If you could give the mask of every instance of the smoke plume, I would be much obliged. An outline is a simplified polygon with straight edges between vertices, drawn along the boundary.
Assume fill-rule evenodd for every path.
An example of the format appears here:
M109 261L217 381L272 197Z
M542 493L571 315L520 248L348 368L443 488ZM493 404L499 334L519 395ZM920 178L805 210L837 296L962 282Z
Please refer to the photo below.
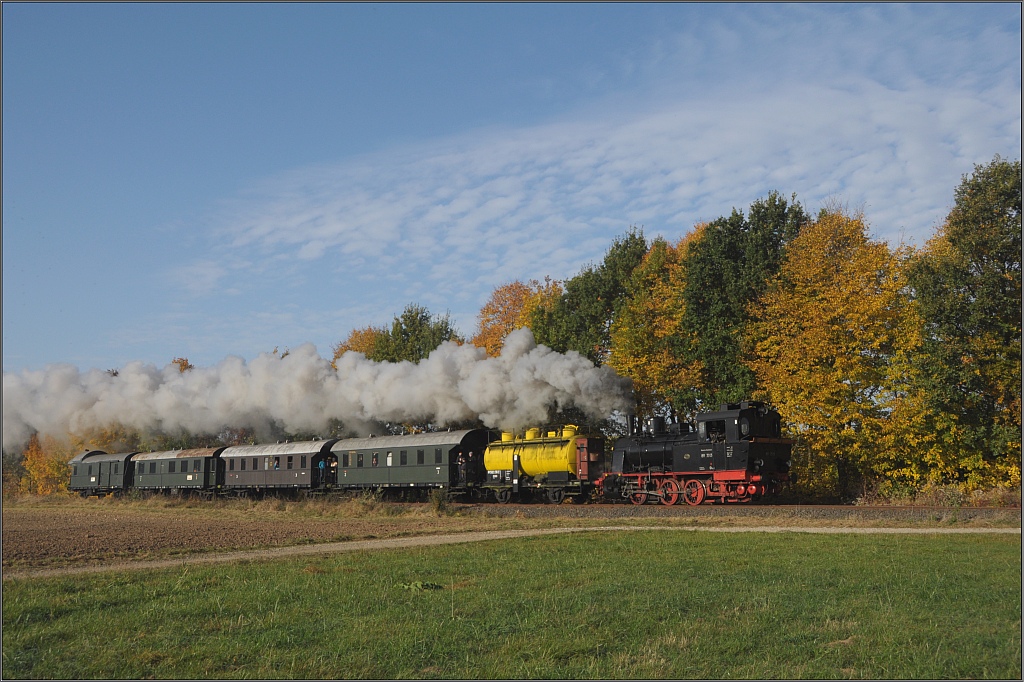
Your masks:
M43 370L3 374L3 448L20 450L33 432L60 436L118 424L147 433L217 433L230 427L267 431L271 425L293 432L317 432L326 428L331 419L339 419L351 429L376 422L429 422L439 425L478 418L488 427L513 430L546 420L550 406L578 408L598 419L632 407L631 382L607 366L597 367L574 351L562 355L536 343L529 328L511 332L499 357L488 358L482 348L445 342L418 364L373 362L360 353L348 352L337 361L337 371L308 343L283 356L265 353L248 363L232 356L215 366L181 372L175 363L160 369L151 364L132 362L114 374L99 370L83 372L70 365L52 365Z

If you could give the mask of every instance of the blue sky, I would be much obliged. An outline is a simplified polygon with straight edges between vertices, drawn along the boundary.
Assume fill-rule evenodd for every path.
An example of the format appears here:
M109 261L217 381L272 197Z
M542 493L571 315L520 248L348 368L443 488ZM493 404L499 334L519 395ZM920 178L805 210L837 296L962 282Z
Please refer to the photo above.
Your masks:
M3 371L18 372L58 363L106 370L136 360L163 365L180 355L201 366L312 342L324 357L352 328L385 323L412 301L453 317L463 334L472 336L478 310L495 287L517 278L566 278L601 257L613 238L636 224L649 236L681 237L697 222L729 214L776 189L814 210L832 199L864 212L875 237L923 245L948 211L961 176L998 155L1021 158L1021 5L1017 4L302 4L3 4Z

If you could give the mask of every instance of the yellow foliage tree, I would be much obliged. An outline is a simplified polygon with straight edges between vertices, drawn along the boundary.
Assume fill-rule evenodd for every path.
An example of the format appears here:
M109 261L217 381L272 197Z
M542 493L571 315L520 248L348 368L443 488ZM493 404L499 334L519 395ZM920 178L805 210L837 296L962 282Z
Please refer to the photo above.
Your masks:
M365 355L370 355L373 351L378 340L387 333L386 329L380 327L367 326L367 327L353 330L345 341L341 342L333 347L332 367L337 368L336 362L345 352L352 351L363 353Z
M552 310L562 295L563 291L562 281L553 280L549 277L545 277L545 281L541 283L536 280L531 280L528 284L532 292L525 302L516 319L515 328L529 327L535 310L540 309Z
M68 434L67 440L67 446L73 454L88 450L100 450L110 453L137 451L147 449L142 445L143 437L137 430L127 428L118 424L76 433Z
M798 440L797 471L809 488L850 498L877 472L912 474L914 453L906 436L915 429L916 406L905 390L907 376L890 371L894 363L903 368L919 339L919 323L905 294L904 257L891 251L885 243L870 241L862 217L826 210L790 243L782 268L760 300L750 304L752 321L747 330L748 363L763 388L758 396L776 405ZM896 449L884 450L883 442Z
M69 476L68 462L74 454L69 443L46 436L42 439L33 434L23 455L23 464L26 473L21 482L21 490L26 493L44 495L66 491Z
M697 386L701 375L699 362L688 366L682 359L682 348L692 341L681 327L684 310L685 261L690 246L702 237L705 227L702 223L673 246L662 239L655 239L642 262L634 271L627 289L626 302L611 325L612 347L608 362L619 373L633 379L638 415L649 416L667 407L673 411L679 410L678 397Z
M177 365L180 373L184 373L194 368L194 364L190 363L188 359L184 357L177 357L172 360L172 364Z

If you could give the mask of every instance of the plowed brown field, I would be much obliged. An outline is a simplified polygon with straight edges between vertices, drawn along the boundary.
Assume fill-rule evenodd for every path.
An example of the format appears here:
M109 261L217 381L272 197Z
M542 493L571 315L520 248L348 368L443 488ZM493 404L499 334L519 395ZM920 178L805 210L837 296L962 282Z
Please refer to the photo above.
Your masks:
M862 527L902 526L948 528L1020 527L1021 509L976 509L952 510L813 507L680 507L616 505L452 505L451 513L439 516L426 504L384 504L368 500L318 502L266 500L258 502L230 501L208 502L152 499L144 501L29 498L4 502L2 517L2 560L4 569L90 565L127 561L139 561L205 553L305 545L354 540L401 538L426 535L571 526L581 527L607 525L609 519L662 525L743 526L756 525Z
M396 537L434 533L440 530L439 518L424 513L419 515L317 518L279 512L245 514L233 509L219 516L207 511L185 508L154 510L103 502L87 502L65 507L37 507L5 506L3 510L2 559L4 567L40 566L104 562L113 559L145 559L189 553L261 548L360 539ZM457 519L445 519L448 531L484 527L498 527L493 523L459 523Z

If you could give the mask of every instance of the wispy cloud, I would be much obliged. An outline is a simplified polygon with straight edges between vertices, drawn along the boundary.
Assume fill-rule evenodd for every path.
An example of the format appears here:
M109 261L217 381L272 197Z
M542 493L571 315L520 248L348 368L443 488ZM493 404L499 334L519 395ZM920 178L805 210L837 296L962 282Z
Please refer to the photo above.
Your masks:
M757 94L738 105L731 96L719 94L635 115L632 119L610 123L597 119L517 130L490 130L399 154L381 154L352 164L296 170L274 181L220 215L218 248L244 254L246 260L330 261L330 270L351 270L376 279L381 272L426 268L427 278L440 285L452 277L489 286L514 277L567 276L584 261L600 256L610 237L633 224L643 224L650 233L682 234L696 223L743 208L772 189L792 193L811 208L832 196L864 207L877 235L894 242L902 235L921 243L946 214L958 178L975 164L1020 148L1020 92L1000 85L989 91L955 90L925 86L899 91L865 80L856 88L836 89L798 85Z
M196 292L222 281L242 290L258 279L260 285L311 283L337 293L324 311L378 311L373 319L352 319L349 328L384 321L412 300L438 311L449 309L470 333L475 313L495 286L516 278L568 277L601 256L613 237L639 224L647 233L676 238L699 222L742 210L772 190L795 194L810 211L833 199L863 210L875 235L894 244L904 240L922 245L947 213L960 177L996 154L1019 154L1021 139L1019 31L990 28L983 46L975 34L960 34L946 10L923 16L900 7L858 6L854 36L846 13L791 8L773 20L774 7L738 14L734 23L705 23L622 59L620 73L666 84L634 101L621 94L543 125L490 128L330 164L291 170L235 198L210 219L214 239L206 256L224 264L225 273L203 279L205 260L191 266ZM908 24L927 24L915 40L902 39Z

